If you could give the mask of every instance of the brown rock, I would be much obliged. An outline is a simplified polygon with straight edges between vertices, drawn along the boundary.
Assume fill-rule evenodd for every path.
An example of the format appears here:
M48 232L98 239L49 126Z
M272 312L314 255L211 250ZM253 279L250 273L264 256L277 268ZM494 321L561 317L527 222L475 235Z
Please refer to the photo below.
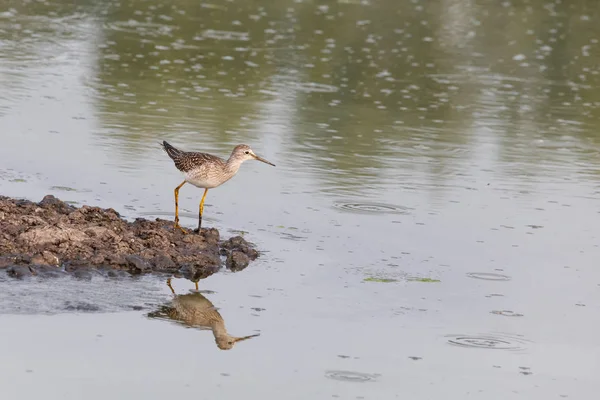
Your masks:
M25 245L30 247L37 246L42 246L48 244L59 244L65 242L75 243L84 241L88 236L80 230L72 228L60 228L52 226L43 226L45 227L35 228L30 230L19 235L18 240L24 242Z
M235 250L243 253L247 255L250 260L255 260L259 255L258 251L255 250L245 239L240 236L235 236L225 241L221 244L222 250L222 254L228 254Z
M80 271L79 276L86 279L93 275L91 268L106 269L105 275L117 277L122 274L108 271L121 270L125 273L135 273L164 272L181 275L194 280L205 278L221 269L221 254L229 256L228 266L233 270L241 270L259 255L250 243L239 236L220 243L219 231L212 228L196 233L186 229L186 235L175 229L172 221L157 219L153 221L139 218L132 222L125 221L115 210L89 206L73 207L52 196L47 196L39 203L23 200L17 200L0 196L0 247L0 269L4 269L13 277L23 277L29 275L49 276L62 271L59 267L64 265L64 272L71 274Z
M248 256L244 253L238 250L234 250L229 254L227 258L226 263L227 268L235 272L240 271L246 268L249 264L250 260Z

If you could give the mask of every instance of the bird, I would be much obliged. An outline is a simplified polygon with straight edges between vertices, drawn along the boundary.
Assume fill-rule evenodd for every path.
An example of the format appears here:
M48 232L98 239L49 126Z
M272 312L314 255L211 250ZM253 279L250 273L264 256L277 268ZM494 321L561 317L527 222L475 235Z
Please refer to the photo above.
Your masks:
M205 200L208 190L218 187L232 178L238 171L243 162L249 160L257 160L275 167L276 165L255 154L253 150L246 144L236 145L227 160L211 154L200 152L191 152L178 149L167 142L163 140L162 145L164 150L173 161L176 168L184 174L184 181L174 189L175 201L175 217L174 226L184 233L188 233L179 225L178 204L179 191L184 184L189 183L196 187L205 189L199 205L199 209L198 228L193 231L196 233L200 233Z
M170 289L174 297L170 304L160 307L158 311L148 314L149 317L171 320L189 327L209 329L212 331L217 347L222 350L229 350L238 342L246 340L261 335L257 334L241 337L237 337L230 335L227 331L222 317L213 303L198 291L181 295L177 295L171 284L171 277L167 281L167 285Z

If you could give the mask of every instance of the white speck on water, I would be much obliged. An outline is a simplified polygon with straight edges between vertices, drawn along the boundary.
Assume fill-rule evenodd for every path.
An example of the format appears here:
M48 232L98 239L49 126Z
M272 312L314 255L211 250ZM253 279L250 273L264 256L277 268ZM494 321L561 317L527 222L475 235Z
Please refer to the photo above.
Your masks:
M584 45L582 48L582 55L586 57L590 56L589 51L591 47L590 45Z
M15 16L17 13L15 9L11 9L8 11L0 13L0 17L7 17L9 18Z
M433 42L434 39L430 37L424 37L422 40L426 42Z
M513 57L513 60L518 61L520 61L526 59L526 56L522 54L518 54Z

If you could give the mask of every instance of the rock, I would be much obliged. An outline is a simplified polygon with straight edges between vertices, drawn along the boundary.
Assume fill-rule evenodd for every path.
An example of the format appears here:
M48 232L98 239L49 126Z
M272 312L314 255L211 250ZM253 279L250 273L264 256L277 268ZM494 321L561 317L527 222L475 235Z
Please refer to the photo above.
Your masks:
M91 280L94 274L93 270L90 268L80 268L73 271L73 276L78 279L87 280Z
M56 255L51 252L47 251L42 251L42 256L47 265L55 266L59 266L60 265L60 261Z
M75 208L61 201L53 195L47 195L37 204L41 207L48 209L52 209L56 211L64 214L68 214L74 210Z
M52 253L48 251L44 251L41 253L36 254L32 257L30 262L33 264L53 266L55 267L59 266L59 259Z
M7 274L12 277L19 279L21 279L27 277L32 276L32 273L28 266L12 265L14 266L10 266L7 270Z
M81 242L87 239L87 235L80 230L72 228L61 228L49 226L43 226L45 227L35 228L21 234L17 239L18 240L23 242L27 247L42 247L49 244L57 245L64 242L75 243Z
M178 272L185 278L192 281L196 282L199 280L204 279L216 273L220 269L218 265L209 265L195 264L185 264Z
M54 278L64 276L68 273L54 266L44 265L30 265L29 268L33 275L45 278Z
M227 258L226 263L227 268L235 272L240 271L246 268L249 264L250 260L248 256L244 253L238 250L234 250L229 254Z
M0 269L5 269L9 276L20 278L34 274L40 276L76 275L87 280L97 273L110 277L121 278L131 274L160 273L178 274L193 280L203 279L219 271L222 264L220 255L226 255L228 259L227 266L232 270L241 270L259 255L251 244L239 236L221 242L219 231L213 228L204 228L196 234L187 229L185 235L174 228L173 222L158 218L154 221L138 218L131 223L123 219L116 210L90 206L74 207L63 202L54 196L47 195L38 203L26 200L17 200L0 196L0 254Z
M109 270L106 275L111 278L121 278L130 277L131 275L125 271L117 270Z
M0 269L8 268L8 267L16 264L17 260L17 258L13 256L0 256Z
M147 272L152 271L152 267L149 262L136 255L129 255L124 258L129 262L129 263L131 267L131 272L136 273L143 273Z
M220 253L224 255L230 254L233 250L239 251L247 255L250 260L255 260L259 255L258 251L255 250L245 239L240 236L236 236L224 241L221 245L223 251Z
M164 254L159 254L154 257L151 262L154 266L155 271L164 272L175 272L178 268L176 264L172 260L169 256L163 253Z

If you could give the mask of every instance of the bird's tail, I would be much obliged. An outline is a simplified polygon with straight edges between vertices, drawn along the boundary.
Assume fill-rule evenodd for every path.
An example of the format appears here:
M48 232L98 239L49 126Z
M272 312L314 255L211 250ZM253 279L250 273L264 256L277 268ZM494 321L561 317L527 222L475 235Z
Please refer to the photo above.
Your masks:
M175 160L179 158L184 152L174 147L167 142L163 140L162 145L162 146L164 150L169 156L171 159Z

